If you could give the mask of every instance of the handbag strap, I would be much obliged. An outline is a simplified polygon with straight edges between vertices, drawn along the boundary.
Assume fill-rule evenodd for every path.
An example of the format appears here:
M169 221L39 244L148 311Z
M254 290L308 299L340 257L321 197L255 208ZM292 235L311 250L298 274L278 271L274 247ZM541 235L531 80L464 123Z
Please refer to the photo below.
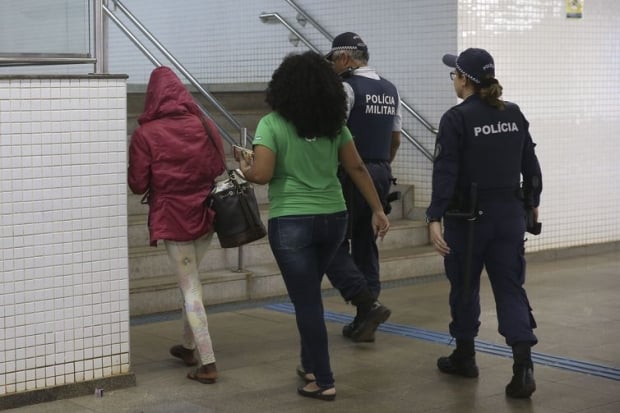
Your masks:
M227 170L229 177L230 180L234 186L237 193L239 193L243 192L243 190L240 183L238 181L236 177L236 173L235 170L230 169L228 170Z
M205 116L200 116L200 120L207 135L211 141L215 149L218 153L223 164L226 169L226 162L224 154L220 152L219 147L216 143L212 135L211 131L212 129L208 124L206 120Z
M236 178L235 169L228 169L225 159L224 155L219 151L219 147L216 144L210 132L212 128L208 124L205 117L201 115L200 119L202 123L207 135L213 144L213 145L218 152L223 164L226 169L230 179L238 193L242 191L241 185Z
M256 229L262 227L262 223L259 216L257 217L253 212L250 206L250 201L248 198L249 194L245 194L239 197L239 203L241 207L243 213L246 218L246 220L250 226ZM253 196L252 199L256 203L255 199Z

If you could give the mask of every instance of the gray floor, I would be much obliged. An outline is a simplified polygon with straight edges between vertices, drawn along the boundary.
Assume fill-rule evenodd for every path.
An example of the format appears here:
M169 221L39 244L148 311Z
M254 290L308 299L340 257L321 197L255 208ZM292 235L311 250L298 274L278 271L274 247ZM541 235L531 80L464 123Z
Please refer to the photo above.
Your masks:
M91 395L10 410L26 413L52 412L65 413L110 412L144 413L271 412L503 412L577 412L620 413L620 257L618 251L582 257L548 260L529 260L527 288L538 324L535 373L538 389L531 400L510 400L504 396L504 387L511 375L511 361L497 329L494 305L488 281L483 281L483 313L477 358L481 373L478 379L460 379L439 374L435 366L436 358L452 351L446 337L448 319L447 294L448 284L442 278L388 288L382 293L382 301L393 309L393 315L381 329L374 344L354 344L341 337L340 330L353 309L332 293L325 298L332 364L337 380L337 400L332 403L302 398L296 394L296 387L301 384L295 373L298 357L298 339L293 317L286 304L241 309L223 308L208 310L211 332L215 345L220 379L215 385L203 385L184 378L188 369L168 356L167 349L178 342L181 325L177 318L167 321L137 320L131 328L132 367L137 379L137 387L104 392L102 399Z

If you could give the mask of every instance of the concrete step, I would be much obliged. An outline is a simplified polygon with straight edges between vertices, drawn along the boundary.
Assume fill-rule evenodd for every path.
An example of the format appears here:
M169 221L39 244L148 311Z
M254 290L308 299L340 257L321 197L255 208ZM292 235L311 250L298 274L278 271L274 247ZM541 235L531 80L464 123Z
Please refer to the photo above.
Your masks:
M287 294L280 272L275 263L247 266L241 271L225 269L201 272L200 276L203 287L203 298L206 305L239 302L279 297ZM419 246L388 249L380 253L381 276L384 281L407 279L443 273L443 259L429 246ZM130 280L130 312L132 316L177 310L181 308L182 300L175 277L169 273L157 277ZM331 288L329 281L324 277L323 289Z
M128 194L128 235L130 280L137 280L147 278L154 278L165 275L170 271L168 261L165 250L161 244L158 248L149 247L149 234L147 224L147 218L148 206L140 203L141 195ZM392 189L400 191L403 195L400 200L393 202L390 217L392 227L388 235L379 245L380 251L407 246L416 246L428 244L428 235L426 226L421 222L407 219L407 212L413 204L413 187L398 185ZM232 268L237 266L238 260L238 249L221 249L215 234L212 245L203 262L203 271L216 271L223 268ZM248 244L243 248L244 262L248 265L260 265L273 263L273 257L266 238ZM266 225L268 219L267 186L255 185L254 189L258 199L262 222Z
M148 206L139 203L140 197L133 195L131 199L133 213L128 216L128 243L129 247L138 247L148 245L149 241L149 235L147 223L148 219ZM423 235L423 239L415 239L414 244L427 243L426 226L423 222L397 218L402 215L402 203L394 203L393 209L389 216L392 227L389 236L385 238L381 244L386 245L390 247L394 246L394 242L401 242L402 239L394 236L395 231L401 231L406 226L414 230L419 227L422 234L416 232L415 236L419 237ZM262 222L266 227L269 214L269 207L267 202L259 203L259 211Z
M131 193L131 189L127 188L128 215L130 218L136 216L146 216L148 212L148 205L142 204L141 201L144 195L138 195ZM253 185L254 191L257 201L260 205L264 204L268 204L268 185ZM226 173L216 180L223 179L227 177ZM230 167L234 166L229 164Z
M133 247L129 247L129 266L130 280L135 280L147 278L154 279L171 273L171 270L163 243L159 243L157 248L147 246ZM238 256L239 252L237 248L220 249L218 240L214 237L212 243L205 256L201 266L201 270L208 271L216 271L222 269L237 268ZM266 238L266 237L244 246L243 251L244 261L253 265L271 264L274 260Z
M162 243L156 248L148 247L148 233L146 227L146 221L141 222L137 218L129 223L129 260L130 280L134 280L146 278L156 278L171 273L166 252ZM378 241L379 252L383 253L405 247L411 248L428 245L428 232L425 224L421 222L401 219L392 221L390 231L383 241ZM225 268L236 268L238 260L238 248L223 249L219 247L219 243L216 234L200 268L206 271L215 271ZM243 246L243 257L246 266L272 264L274 259L266 237Z
M203 296L207 304L229 303L277 297L286 295L285 287L266 238L254 242L241 248L221 249L216 236L202 263L200 274L203 286ZM172 273L164 246L156 248L149 247L147 223L148 206L140 203L142 196L131 194L128 188L128 231L130 286L130 311L132 316L175 310L180 309L182 302L176 278ZM428 232L425 224L414 220L414 187L405 185L395 185L392 190L401 192L402 198L392 203L392 212L390 216L392 227L385 240L379 243L382 279L386 281L412 278L443 273L443 261L428 245ZM229 111L241 125L248 129L248 134L252 136L259 119L270 111L264 100L265 84L246 85L214 85L207 87L215 96L219 103ZM129 137L137 125L137 119L143 110L145 85L131 88L127 98ZM238 133L219 111L202 97L198 97L212 117L234 139L239 140ZM263 222L267 225L268 211L268 186L254 185L254 189L260 209ZM237 168L237 163L230 158L232 148L225 142L228 168ZM239 253L243 258L243 269L239 269ZM331 288L329 282L325 278L323 288Z
M398 185L392 186L392 192L397 191L401 193L401 200L391 202L392 210L389 216L390 219L398 219L402 217L407 218L413 218L414 192L413 186L403 185ZM130 218L136 216L146 216L148 212L148 206L140 203L144 195L134 195L128 187L127 190L128 215ZM268 185L253 185L254 191L258 203L262 208L262 204L268 205ZM227 162L229 169L236 166L231 162ZM227 177L226 173L216 180L224 179Z

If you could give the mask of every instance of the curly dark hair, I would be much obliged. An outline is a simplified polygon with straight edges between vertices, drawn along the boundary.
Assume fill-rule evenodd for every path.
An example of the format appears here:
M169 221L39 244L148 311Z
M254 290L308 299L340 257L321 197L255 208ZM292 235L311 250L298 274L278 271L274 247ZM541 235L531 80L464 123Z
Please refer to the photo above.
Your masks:
M292 54L287 56L273 74L268 86L266 97L266 102L276 111L295 126L298 134L301 138L322 137L335 138L340 132L346 120L346 96L340 78L333 70L330 63L317 53L309 51L302 54Z

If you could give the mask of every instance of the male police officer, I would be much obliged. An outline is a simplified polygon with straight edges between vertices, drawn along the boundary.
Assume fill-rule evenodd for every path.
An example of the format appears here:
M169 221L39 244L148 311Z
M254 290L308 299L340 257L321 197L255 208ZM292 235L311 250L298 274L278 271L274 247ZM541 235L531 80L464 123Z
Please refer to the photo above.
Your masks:
M390 164L394 158L400 143L401 117L398 92L394 85L377 74L375 70L368 66L369 55L367 46L357 33L345 32L333 39L331 51L325 57L333 63L334 70L342 76L347 99L348 120L347 125L352 133L356 147L370 174L382 202L386 205L392 179ZM341 180L350 218L350 254L348 238L342 245L327 271L327 276L335 287L339 289L345 300L350 301L357 307L357 314L353 322L343 328L343 335L359 342L373 342L376 327L390 316L390 311L377 300L380 290L378 249L371 224L371 209L347 176L342 176Z
M480 310L479 294L480 276L483 266L487 271L496 302L499 330L513 350L514 363L512 381L505 387L508 397L527 398L536 390L530 347L538 342L533 330L536 326L523 284L525 279L524 240L526 225L522 191L528 193L536 222L542 183L541 170L528 129L529 124L517 105L500 100L502 88L495 77L495 69L493 57L486 50L470 48L457 55L444 55L443 63L456 69L451 74L456 95L464 101L446 112L441 119L436 142L432 182L432 199L427 211L431 241L436 250L444 257L445 270L451 286L449 299L451 311L450 333L456 340L456 348L450 356L438 358L438 369L444 373L468 377L478 377L478 368L475 362L474 337L478 334ZM445 232L442 236L441 221L443 217ZM522 174L523 188L519 189Z

